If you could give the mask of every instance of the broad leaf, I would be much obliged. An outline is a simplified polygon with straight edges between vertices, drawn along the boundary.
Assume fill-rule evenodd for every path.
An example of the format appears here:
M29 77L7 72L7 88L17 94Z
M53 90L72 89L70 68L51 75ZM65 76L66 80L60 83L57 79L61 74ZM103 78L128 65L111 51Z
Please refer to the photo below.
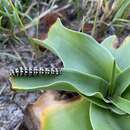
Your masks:
M62 74L60 75L46 75L27 77L12 77L12 88L16 90L28 90L41 89L45 90L46 89L52 89L61 90L72 91L80 93L86 96L92 96L97 95L101 98L106 95L107 89L107 83L102 79L96 76L88 75L78 72L77 72L73 70L63 70Z
M102 45L108 49L109 49L109 50L115 58L117 64L118 64L121 69L125 69L129 67L130 67L130 57L129 59L130 55L130 50L129 52L130 44L130 37L128 36L124 41L121 46L117 49L114 48L113 45L116 41L117 43L117 38L115 36L111 36L109 37L102 42Z
M30 123L28 124L27 122L27 127L28 125L30 129L39 130L80 130L80 129L85 130L92 130L91 124L90 122L89 113L90 103L84 98L79 96L74 98L63 100L57 100L57 92L53 91L47 91L47 92L42 94L38 99L37 101L27 107L26 116L30 119ZM30 128L30 124L32 124L31 126Z
M117 41L117 37L114 35L108 37L103 41L102 41L101 45L108 49L114 56L115 50L115 46L114 48L115 43L119 42Z
M96 76L82 74L82 73L71 70L63 70L63 74L55 76L53 75L46 75L31 77L12 77L11 79L12 85L12 89L24 91L31 91L40 89L41 90L46 90L50 89L63 90L76 92L83 95L84 96L91 102L103 108L112 110L114 112L120 114L124 114L124 112L116 108L111 104L106 104L109 102L103 97L105 97L107 90L107 83L102 79Z
M35 39L32 41L43 46L50 50L60 57L62 59L65 68L70 69L76 70L80 72L87 73L91 74L96 75L105 79L106 80L111 80L113 63L114 63L114 59L110 53L103 47L99 44L90 36L83 33L70 30L66 28L61 24L60 20L56 20L58 21L51 27L49 32L48 34L48 38L42 42L42 41Z
M89 101L88 103L85 99L81 99L81 100L73 102L67 103L69 104L65 104L57 105L57 104L46 110L44 116L43 114L43 119L46 119L42 122L44 125L42 130L92 130L92 129L89 116Z
M94 130L129 130L130 128L129 121L130 123L130 116L128 115L123 115L121 116L120 114L120 116L111 112L111 111L104 109L101 108L93 104L91 104L90 111L90 119L93 129Z
M117 86L115 90L115 94L117 95L121 95L127 88L128 86L129 88L130 82L130 68L128 68L120 74L117 78L116 80L116 84L115 85Z
M107 100L104 100L104 101L98 98L95 97L87 97L87 100L90 101L92 103L100 107L105 109L111 110L113 112L119 115L123 115L127 113L122 110L116 107L116 106L107 102ZM105 101L105 102L104 102Z
M130 114L130 101L126 99L120 97L116 97L112 99L112 102L115 106L129 114Z

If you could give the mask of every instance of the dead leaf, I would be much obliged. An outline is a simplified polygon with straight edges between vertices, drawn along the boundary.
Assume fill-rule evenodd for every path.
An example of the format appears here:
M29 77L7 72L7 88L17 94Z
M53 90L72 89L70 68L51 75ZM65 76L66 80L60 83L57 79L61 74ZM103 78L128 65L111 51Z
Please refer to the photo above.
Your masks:
M53 109L57 108L61 108L61 106L67 105L74 101L77 101L75 100L79 99L79 95L78 97L71 98L73 99L63 100L57 100L58 92L56 91L50 91L52 90L48 91L40 96L40 97L35 103L28 106L26 113L26 118L25 116L27 127L28 125L29 130L43 130L44 128L45 119L52 110L53 112Z

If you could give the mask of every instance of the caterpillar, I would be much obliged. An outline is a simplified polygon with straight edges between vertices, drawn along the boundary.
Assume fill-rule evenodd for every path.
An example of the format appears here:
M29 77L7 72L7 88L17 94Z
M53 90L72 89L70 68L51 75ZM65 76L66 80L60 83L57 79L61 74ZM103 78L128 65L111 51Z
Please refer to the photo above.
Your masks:
M19 68L12 69L9 71L9 75L14 77L17 76L33 76L48 75L58 75L62 73L62 68L48 68L38 67L40 68L34 67L17 67Z

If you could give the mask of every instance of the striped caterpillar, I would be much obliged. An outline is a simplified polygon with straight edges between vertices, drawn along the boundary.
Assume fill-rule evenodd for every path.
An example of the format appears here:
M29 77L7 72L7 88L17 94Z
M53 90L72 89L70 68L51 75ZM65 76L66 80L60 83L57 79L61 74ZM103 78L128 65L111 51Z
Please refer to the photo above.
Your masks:
M9 75L12 77L19 76L33 76L48 75L58 75L62 73L62 69L60 68L48 68L38 67L40 68L34 67L17 67L19 68L12 69L9 71Z

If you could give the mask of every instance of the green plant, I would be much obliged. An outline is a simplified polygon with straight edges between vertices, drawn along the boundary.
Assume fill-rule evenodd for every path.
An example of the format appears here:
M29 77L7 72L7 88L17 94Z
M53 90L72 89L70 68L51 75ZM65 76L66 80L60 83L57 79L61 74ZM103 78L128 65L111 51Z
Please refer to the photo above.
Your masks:
M12 40L14 44L15 43L22 42L22 38L21 40L20 36L16 35L19 31L20 33L21 28L24 28L25 21L29 21L30 20L31 22L31 18L27 15L23 15L25 14L23 12L25 11L24 4L19 0L11 1L13 0L0 0L0 46L1 46L8 42L12 42ZM23 33L21 33L21 36L23 36ZM26 3L27 5L27 2Z
M101 19L108 19L110 17L111 18L113 23L117 20L119 19L117 18L127 18L128 14L128 11L127 14L123 16L123 15L127 9L128 7L129 9L130 1L128 0L119 0L113 1L105 0L101 0L100 2L99 0L100 7L102 7L104 14Z
M94 17L91 16L92 18L88 21L89 17L90 19L90 15L88 17L86 14L84 21L88 22L92 23L93 24L92 35L96 37L102 37L100 36L104 35L104 30L105 30L110 27L111 28L113 27L117 29L116 34L121 35L121 34L124 30L124 27L128 25L130 21L128 18L129 14L130 0L99 0L95 2L97 6L97 8L94 14L91 13L91 15L94 15ZM95 10L93 8L89 8L89 10ZM83 22L83 23L84 24L86 22ZM92 3L91 0L90 3ZM89 12L91 11L87 11ZM95 7L96 9L96 6Z
M11 42L13 41L15 43L22 42L22 37L26 38L30 37L26 34L26 30L31 27L37 25L40 18L38 18L39 16L33 19L36 21L32 21L34 16L36 16L36 12L33 11L35 5L39 3L35 2L31 2L22 0L13 0L15 1L9 0L0 0L0 46L4 44L11 40ZM31 10L32 12L33 12L31 16L30 15Z
M61 24L60 20L57 21L51 28L48 34L48 38L46 40L42 41L35 39L32 40L34 43L39 44L47 48L60 57L63 62L64 66L63 72L61 75L53 76L45 75L33 77L11 77L12 89L19 91L26 91L45 90L52 89L70 91L79 93L79 94L83 100L79 104L79 106L75 106L74 104L70 105L69 111L63 107L64 109L57 108L58 111L54 110L45 118L40 120L44 120L43 125L45 130L80 130L80 128L83 130L130 130L130 95L129 97L130 89L129 85L130 83L130 50L129 52L130 44L130 37L127 37L121 47L118 49L113 48L113 44L116 40L116 37L114 36L109 37L102 42L102 44L98 44L92 37L83 33L73 31L66 28ZM81 123L78 124L78 122L86 122L81 128L80 125ZM86 117L82 117L83 112ZM78 114L77 118L73 117ZM80 111L75 110L76 108ZM60 122L60 125L57 123Z
M6 32L6 30L9 34L9 32L12 33L14 32L14 28L15 29L18 27L22 27L24 26L19 15L20 15L20 11L22 11L22 7L20 3L21 2L16 0L14 3L10 0L1 0L0 3L0 27L1 31Z

